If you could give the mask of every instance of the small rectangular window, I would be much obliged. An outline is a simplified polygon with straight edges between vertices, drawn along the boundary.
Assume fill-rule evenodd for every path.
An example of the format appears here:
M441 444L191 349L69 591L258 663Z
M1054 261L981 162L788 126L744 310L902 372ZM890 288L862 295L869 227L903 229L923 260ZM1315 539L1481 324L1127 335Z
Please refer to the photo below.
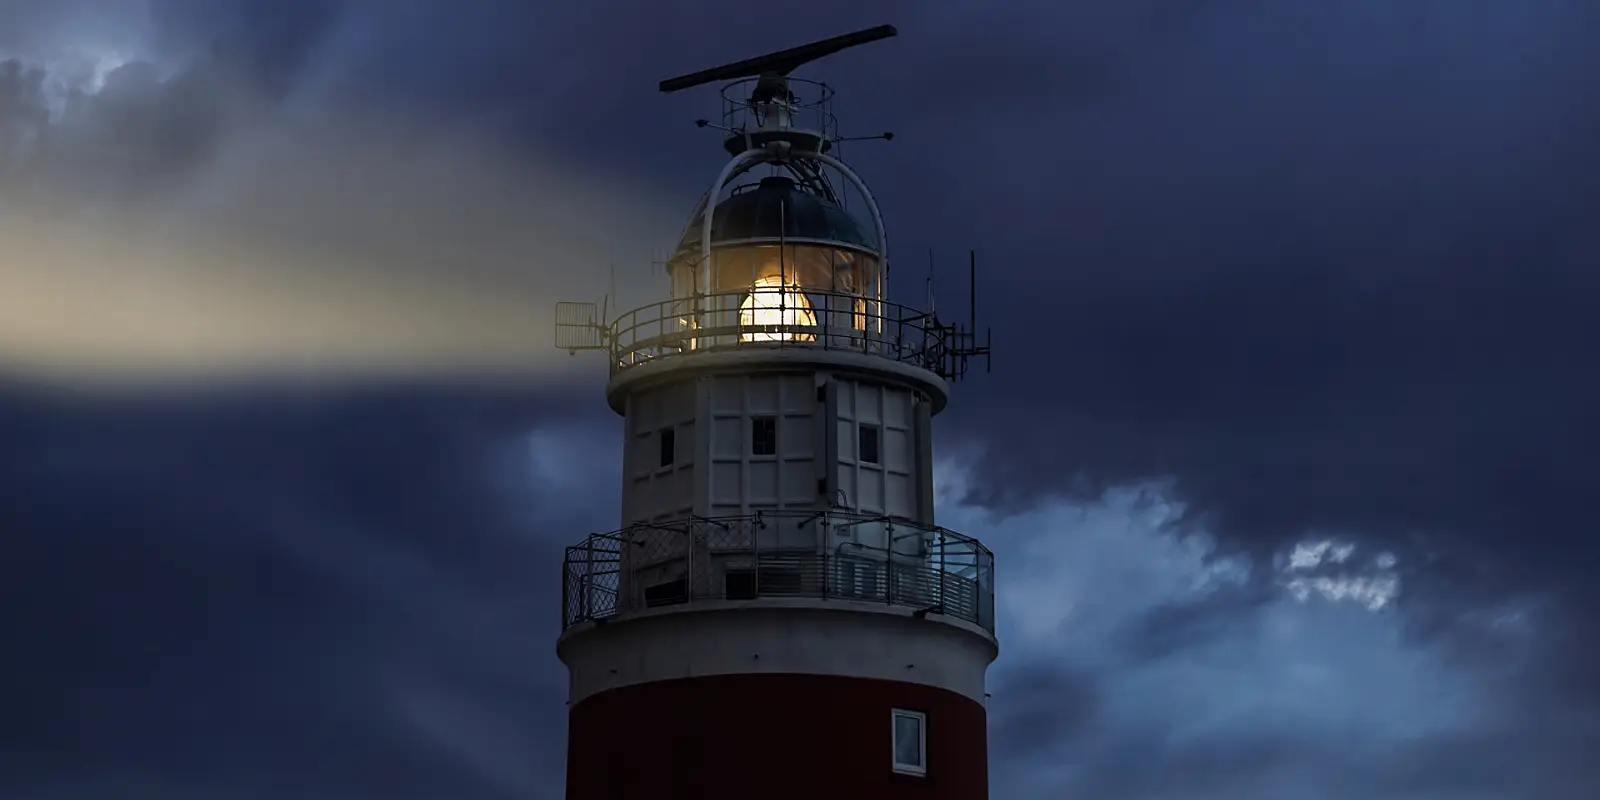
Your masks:
M775 417L767 416L752 417L752 425L751 454L756 455L772 455L776 454L777 425Z
M677 579L653 585L646 588L644 593L646 607L655 607L685 603L688 599L688 586L686 578Z
M675 464L675 429L669 428L660 430L659 437L660 451L659 462L660 466L667 467Z
M898 709L892 711L892 765L894 772L913 775L926 775L926 758L926 717L925 713Z
M858 439L858 459L861 463L880 464L879 439L879 427L872 425L860 425Z
M731 568L726 571L725 578L725 598L729 600L744 600L753 599L757 597L756 572L752 569L735 569Z

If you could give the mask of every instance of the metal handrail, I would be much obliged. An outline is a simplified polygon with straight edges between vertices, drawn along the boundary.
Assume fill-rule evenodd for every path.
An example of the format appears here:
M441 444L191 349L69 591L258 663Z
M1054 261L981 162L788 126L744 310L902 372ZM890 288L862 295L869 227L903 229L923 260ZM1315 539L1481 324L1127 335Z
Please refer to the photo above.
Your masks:
M918 366L942 375L948 371L952 329L924 311L908 306L849 293L806 288L800 290L810 307L781 310L780 318L796 317L793 323L755 325L742 322L741 306L753 290L722 292L658 302L623 313L611 323L611 374L663 358L746 348L798 348L853 351Z
M821 135L826 140L838 139L838 120L832 110L834 90L824 83L789 76L786 83L799 100L789 106L791 129L811 131ZM757 117L759 106L749 103L749 97L761 78L747 78L727 84L721 91L722 105L722 126L740 132L760 127Z
M812 511L766 511L748 515L676 520L670 523L638 524L613 532L592 534L566 550L563 566L563 629L589 620L603 620L656 607L688 605L709 600L758 600L766 598L803 598L880 603L965 620L994 633L993 553L973 538L939 527L850 511L832 510L820 513ZM856 530L881 534L882 545L857 541Z

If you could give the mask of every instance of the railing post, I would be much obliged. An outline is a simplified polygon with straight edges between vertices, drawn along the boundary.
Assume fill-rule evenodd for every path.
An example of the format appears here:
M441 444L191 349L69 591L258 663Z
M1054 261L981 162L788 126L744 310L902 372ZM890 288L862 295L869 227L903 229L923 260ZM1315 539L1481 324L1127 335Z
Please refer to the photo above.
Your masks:
M565 558L562 558L562 585L567 589L562 591L562 627L569 626L580 619L585 619L589 610L583 601L588 599L581 594L575 599L579 601L574 603L570 587L566 587L573 577L573 572L578 567L573 559L573 549L568 547ZM584 558L583 574L589 574L589 542L585 541L582 547Z
M691 521L689 525L685 527L686 534L685 579L685 592L684 605L690 604L694 596L695 578L695 556L698 523Z
M594 541L592 535L586 539L582 548L583 558L583 571L585 575L590 577L591 583L594 570L593 564L594 560L593 553ZM578 619L587 619L593 616L592 599L587 592L579 600Z
M759 538L762 525L762 517L758 511L755 516L747 519L751 557L753 594L757 598L761 598L760 573L760 561Z
M582 550L584 558L583 569L585 576L593 576L593 539L592 534L584 543ZM590 606L592 601L587 592L579 599L579 619L586 619L592 616L593 610Z
M895 335L895 361L903 361L904 334L905 322L904 317L905 315L903 311L897 314L897 327Z
M832 539L832 532L829 518L825 514L818 519L819 543L819 549L822 572L822 599L826 600L831 597L831 585L834 579L833 566L829 557L829 550Z
M830 599L831 595L831 584L833 577L832 568L827 551L826 544L821 550L820 559L822 587L822 595L821 599L826 600Z
M893 605L898 594L897 589L897 578L894 560L895 537L894 532L894 524L891 519L885 523L886 540L885 557L885 602L889 605Z

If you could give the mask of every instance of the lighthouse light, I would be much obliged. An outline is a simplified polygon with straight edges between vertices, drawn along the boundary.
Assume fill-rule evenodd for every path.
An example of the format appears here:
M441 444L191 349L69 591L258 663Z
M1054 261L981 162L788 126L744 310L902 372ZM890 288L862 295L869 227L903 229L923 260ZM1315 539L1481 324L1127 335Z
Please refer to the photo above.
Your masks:
M791 330L795 328L815 327L816 321L811 304L804 291L791 281L787 283L779 276L768 276L756 280L740 307L741 342L797 341L806 342L815 341L815 335Z

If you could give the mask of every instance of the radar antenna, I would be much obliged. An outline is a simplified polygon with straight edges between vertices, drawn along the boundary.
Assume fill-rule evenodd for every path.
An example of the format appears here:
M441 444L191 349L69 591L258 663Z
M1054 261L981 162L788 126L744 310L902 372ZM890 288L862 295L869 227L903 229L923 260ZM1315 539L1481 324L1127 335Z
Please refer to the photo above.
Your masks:
M786 91L786 77L794 70L808 63L849 48L897 36L897 29L891 25L881 25L875 27L700 71L661 81L658 87L662 93L670 93L715 82L736 80L751 77L760 77L755 93Z
M826 153L845 140L893 139L893 133L852 137L840 137L831 107L832 89L827 84L790 77L790 73L802 66L845 49L897 36L897 29L891 25L882 25L660 81L659 88L665 94L717 82L728 82L722 91L724 108L721 125L704 118L695 122L700 128L710 127L725 133L723 147L734 157L755 148L770 149L778 162L787 164L800 182L820 191L831 200L837 199L827 189L816 186L826 180L810 165L786 158L790 151ZM803 101L795 92L804 91L815 95Z

